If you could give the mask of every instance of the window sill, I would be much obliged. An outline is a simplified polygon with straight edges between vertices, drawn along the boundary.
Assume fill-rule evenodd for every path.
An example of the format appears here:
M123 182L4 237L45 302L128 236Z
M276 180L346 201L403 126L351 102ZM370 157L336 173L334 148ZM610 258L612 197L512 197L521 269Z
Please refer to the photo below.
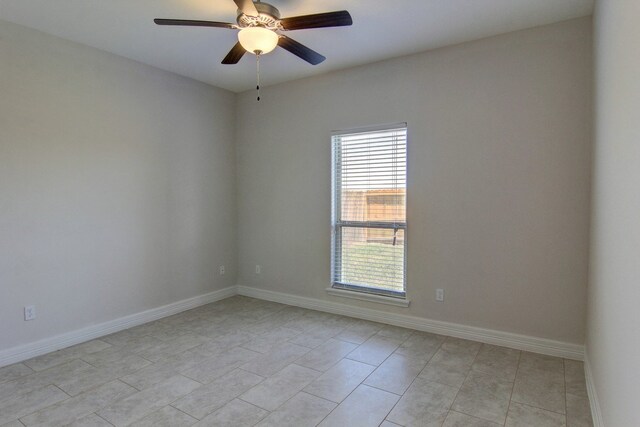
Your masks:
M360 292L333 288L329 286L326 290L329 295L365 301L408 308L410 304L410 301L406 299L391 297Z

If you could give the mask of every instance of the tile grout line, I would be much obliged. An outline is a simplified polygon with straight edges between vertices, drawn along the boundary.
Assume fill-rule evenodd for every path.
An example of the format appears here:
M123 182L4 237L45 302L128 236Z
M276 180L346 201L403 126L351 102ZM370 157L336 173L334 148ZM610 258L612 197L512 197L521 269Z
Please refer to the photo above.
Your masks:
M24 394L28 394L32 392L42 390L51 386L55 387L67 396L67 398L40 409L37 410L24 415L16 419L19 422L24 425L25 424L21 421L22 419L35 414L46 409L51 408L60 404L68 401L74 397L67 393L54 383L51 383L44 386L45 387L38 388L32 391Z
M520 369L520 363L522 359L522 351L519 352L519 353L517 366L513 384L510 395L507 409L507 413L505 415L505 420L503 424L503 426L507 424L506 423L511 407L512 399L518 374L518 372Z
M451 408L455 402L459 394L467 379L471 373L473 364L474 364L482 347L482 343L478 348L477 352L476 352L467 372L465 375L465 378L460 386L457 391L456 394L453 399L448 412L451 412L452 410ZM459 411L453 410L454 412L459 412L465 415L467 415L472 416L469 414L467 414L461 411ZM443 344L447 341L446 340L442 343ZM488 420L482 419L486 422ZM440 349L443 346L441 345Z
M536 409L555 414L560 415L566 417L566 414L555 411L548 409L542 408L531 404L518 402L513 402L519 405L525 406Z
M565 413L559 412L554 410L541 407L530 403L526 403L520 402L515 401L514 403L532 408L538 409L543 411L552 413L560 415L565 417L565 421L568 417L568 415L566 412L566 405L565 408ZM572 393L566 393L565 391L564 395L564 399L566 403L566 395L569 394L576 397L583 398ZM551 356L549 357L553 357L555 356Z
M115 427L115 425L102 417L97 413L97 411L93 413L93 414L102 420L104 420L106 423Z
M527 403L514 401L513 403L515 403L519 405L523 405L528 407L533 408L552 413L564 416L566 422L567 416L566 409L566 405L565 408L565 413L564 413L549 409L540 407L530 403ZM565 391L564 395L565 405L566 403L566 395L567 393ZM563 370L564 368L564 359L562 359L563 361ZM555 359L555 356L548 356L550 357L554 357ZM515 387L515 380L514 382L514 389ZM511 403L511 398L510 400L510 405ZM519 367L518 365L518 369L519 371ZM564 378L564 373L563 376ZM513 390L512 393L513 395Z
M196 420L197 420L198 423L201 420L192 415L178 408L173 405L175 403L182 398L183 397L180 398L164 406L165 407L170 407ZM188 396L189 395L185 395L184 397ZM194 392L189 393L190 394ZM197 423L192 423L195 424Z
M321 372L319 376L317 377L312 381L304 387L293 396L280 405L273 411L271 413L276 411L286 403L298 394L302 392L304 392L304 388L310 384L339 363L343 360L346 359L346 354L345 356L341 358L329 368L323 372L319 371L316 372ZM345 400L362 384L364 380L357 385L341 402L337 403L335 407L324 417L323 418L316 426L320 424ZM303 357L310 352L308 352L303 355L302 355L292 362L291 364L295 364L298 366L305 367L303 368L311 369L315 371L315 369L310 368L299 365L296 364L297 361ZM339 334L337 334L332 337L327 339L324 343L315 348L317 348L323 345L327 342L332 339L336 339L335 336ZM318 396L316 396L310 393L306 393L313 396L327 401L332 403L336 403ZM364 344L364 342L361 344L357 346L354 350L358 348L360 345ZM340 341L349 343L350 342L346 341L338 340ZM315 349L311 349L310 351L314 350ZM349 328L345 328L345 330L347 329ZM351 343L354 344L356 343ZM352 359L347 359L350 360Z
M365 385L364 382L374 371L375 373L375 368L373 372L366 377L355 387L353 389L341 402L336 405L334 409L327 414L316 426L320 424L335 411L338 407L354 393L357 388L363 385ZM397 404L397 403L389 410L382 420L382 422L384 422L389 413L390 413ZM408 340L409 337L407 337L403 343L407 340ZM341 360L345 359L347 357L343 357ZM398 399L398 403L400 400L401 399ZM360 345L364 344L364 342L361 344ZM387 358L390 357L389 355ZM399 347L401 344L398 346Z
M428 364L435 355L441 348L443 343L447 340L446 339L442 340L425 365L421 371L416 376L411 382L401 396L401 398L404 397L405 393L410 389L413 384L422 372L426 368ZM394 405L389 412L385 417L383 421L387 420L388 421L386 417L392 412L400 401L402 399L400 399ZM403 343L409 340L409 338L415 334L417 332L413 332L408 338L403 341ZM368 376L362 382L366 381L367 378L372 375L375 370Z

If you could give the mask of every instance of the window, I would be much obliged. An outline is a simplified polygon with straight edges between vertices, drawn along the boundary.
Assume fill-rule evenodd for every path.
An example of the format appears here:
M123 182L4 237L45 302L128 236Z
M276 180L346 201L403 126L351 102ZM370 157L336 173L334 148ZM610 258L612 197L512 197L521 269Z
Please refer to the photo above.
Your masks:
M333 227L332 248L332 288L350 290L404 298L406 294L406 187L407 131L406 124L363 131L335 132L332 137L333 182L332 223Z

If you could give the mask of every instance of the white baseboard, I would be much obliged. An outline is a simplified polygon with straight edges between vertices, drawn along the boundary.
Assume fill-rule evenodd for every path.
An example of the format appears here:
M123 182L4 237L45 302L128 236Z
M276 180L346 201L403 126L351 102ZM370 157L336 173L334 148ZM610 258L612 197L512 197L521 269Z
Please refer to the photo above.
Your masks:
M594 382L592 374L591 367L587 353L585 352L584 362L584 366L586 381L587 392L589 399L593 423L594 427L604 427L604 423Z
M116 319L34 342L0 351L0 367L25 360L54 351L97 338L181 312L203 305L217 301L236 295L237 291L235 286L233 286L205 294Z
M94 339L203 305L224 299L237 294L260 299L373 321L449 336L466 339L559 357L578 360L584 360L584 346L528 336L406 315L386 312L368 308L357 307L345 304L242 286L233 286L206 294L84 328L27 344L0 351L0 367L14 363ZM595 422L594 400L591 396L595 396L595 388L589 392ZM587 375L587 385L591 384Z
M329 301L299 296L243 286L237 286L237 293L241 295L321 311L373 321L449 336L477 341L490 344L575 360L583 360L584 354L584 346L541 338L441 321L365 308Z

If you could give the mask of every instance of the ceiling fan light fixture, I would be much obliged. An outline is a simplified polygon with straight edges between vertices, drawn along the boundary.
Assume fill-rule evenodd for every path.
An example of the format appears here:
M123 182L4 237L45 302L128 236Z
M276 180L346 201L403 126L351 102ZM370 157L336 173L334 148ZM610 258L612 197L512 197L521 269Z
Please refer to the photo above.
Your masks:
M266 54L279 47L312 65L318 65L327 58L282 33L287 31L334 27L351 26L353 22L351 15L345 10L282 18L277 8L260 0L233 0L238 9L236 20L237 24L225 22L194 20L157 18L153 20L157 25L180 26L213 27L238 30L238 41L223 59L221 64L237 64L247 52L255 54L259 60L260 54Z
M248 27L241 29L238 33L238 39L241 45L247 52L265 54L273 51L278 44L279 37L278 34L273 31L263 27L255 26L257 27Z

